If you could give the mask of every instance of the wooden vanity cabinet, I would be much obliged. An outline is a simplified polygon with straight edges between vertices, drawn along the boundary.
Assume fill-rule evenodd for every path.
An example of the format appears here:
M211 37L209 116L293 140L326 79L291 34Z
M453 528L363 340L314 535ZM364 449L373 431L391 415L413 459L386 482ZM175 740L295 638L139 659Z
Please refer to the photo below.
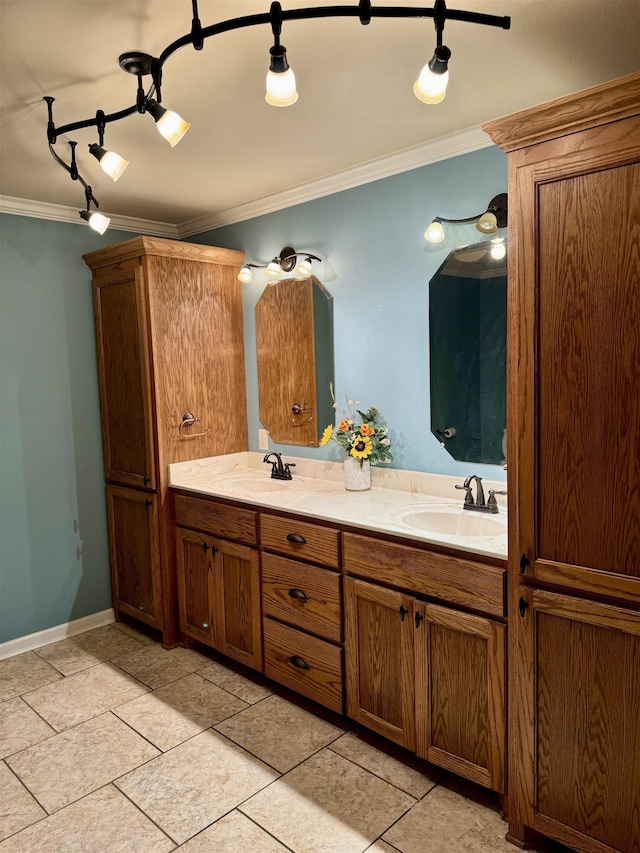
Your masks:
M508 303L509 566L510 632L509 661L509 837L521 846L537 846L540 832L584 853L640 851L640 370L640 77L638 73L485 125L486 132L508 153L510 221Z
M174 498L176 523L177 575L180 629L187 635L258 671L262 671L262 640L260 610L260 579L256 532L256 513L252 510L233 507L213 501L176 494ZM220 538L219 533L237 537L238 541Z
M108 499L114 613L134 616L162 631L164 645L171 647L179 642L175 583L175 551L167 490L167 464L248 449L241 290L236 278L244 256L241 252L140 236L84 256L85 263L92 269L106 485L131 489L128 508L144 505L146 495L153 494L154 522L144 533L144 549L134 546L125 539L112 539L129 534L130 526L123 521L125 499L122 492L112 492ZM155 601L145 600L144 610L128 600L135 590L152 589ZM182 416L189 413L201 420L182 426ZM153 618L149 617L145 607L152 606ZM141 559L145 548L148 560Z
M445 603L457 604L461 596L499 618L504 612L504 568L353 534L344 534L343 543L345 571L362 577L345 577L345 666L348 715L429 761L501 793L505 792L506 714L506 678L505 659L506 625L495 618L463 612ZM436 596L442 603L421 600L405 590ZM372 575L397 588L384 587L364 579ZM479 578L483 594L473 595L471 590ZM445 563L450 574L441 573Z
M338 713L343 713L342 588L340 572L340 531L323 525L262 513L260 517L260 539L262 551L262 591L265 675Z

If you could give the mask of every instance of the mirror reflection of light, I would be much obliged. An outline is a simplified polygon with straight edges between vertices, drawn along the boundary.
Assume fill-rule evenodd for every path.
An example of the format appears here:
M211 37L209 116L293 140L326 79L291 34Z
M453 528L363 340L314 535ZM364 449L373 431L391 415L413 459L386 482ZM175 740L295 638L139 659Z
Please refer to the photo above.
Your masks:
M493 245L490 251L492 257L496 260L503 259L506 255L506 246L503 241L494 245Z

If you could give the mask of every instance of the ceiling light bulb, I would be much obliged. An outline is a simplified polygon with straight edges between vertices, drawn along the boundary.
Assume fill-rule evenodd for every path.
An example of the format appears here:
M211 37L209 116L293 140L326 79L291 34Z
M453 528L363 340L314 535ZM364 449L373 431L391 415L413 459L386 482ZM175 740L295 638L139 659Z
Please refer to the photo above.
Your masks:
M497 219L495 214L489 211L487 211L481 216L476 224L476 229L481 232L487 234L497 232Z
M251 268L244 266L240 271L237 277L238 280L242 283L248 284L252 283L253 278Z
M284 107L294 104L298 99L295 76L288 63L284 46L276 45L270 49L271 60L269 70L266 77L266 92L265 99L271 106Z
M179 142L191 126L190 123L181 118L178 114L161 106L155 101L151 100L147 106L147 110L154 119L158 130L161 134L169 143L173 148Z
M98 161L104 172L108 175L116 182L122 175L130 162L121 157L115 152L105 150L102 146L94 143L89 146L89 151Z
M492 246L490 250L491 257L497 260L503 259L506 255L506 247L504 243L499 243Z
M88 210L80 211L80 216L88 223L91 228L101 235L105 233L110 223L110 218L105 216L97 211L91 212Z
M443 226L438 220L433 220L424 233L425 240L431 243L443 242L445 236Z
M446 97L446 88L449 80L448 67L448 61L452 52L445 46L438 46L432 58L422 69L418 78L414 84L413 90L416 97L424 103L433 104L439 103Z
M306 258L297 265L296 270L297 275L301 277L307 278L311 276L312 272L312 266L310 258Z
M279 265L276 261L273 261L267 265L265 272L269 278L275 279L280 277L282 271Z

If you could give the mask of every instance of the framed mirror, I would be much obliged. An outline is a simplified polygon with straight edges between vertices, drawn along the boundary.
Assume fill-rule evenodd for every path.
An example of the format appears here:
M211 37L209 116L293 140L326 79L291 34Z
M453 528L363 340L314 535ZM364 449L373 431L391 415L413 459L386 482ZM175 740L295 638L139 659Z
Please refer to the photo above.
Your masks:
M506 313L507 263L505 242L499 243L485 242L453 250L429 282L429 298L431 430L453 458L460 461L494 464L506 464Z
M318 446L324 428L335 421L330 389L334 380L333 302L330 294L315 277L299 279L285 279L267 285L255 308L257 354L259 409L260 420L275 443L297 445Z

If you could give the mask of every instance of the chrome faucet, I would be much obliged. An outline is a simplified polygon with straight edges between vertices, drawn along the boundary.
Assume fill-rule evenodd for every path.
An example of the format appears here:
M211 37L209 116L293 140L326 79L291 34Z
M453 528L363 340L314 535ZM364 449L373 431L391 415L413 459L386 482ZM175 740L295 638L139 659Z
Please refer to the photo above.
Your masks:
M482 486L482 478L476 475L469 475L462 485L456 483L455 489L465 489L465 497L462 509L495 514L499 512L499 508L495 495L507 495L506 491L489 490L489 500L485 502L484 490ZM476 499L474 500L472 492L472 484L475 479L476 483Z
M282 480L291 480L292 478L291 467L295 467L295 463L283 463L280 453L272 452L265 455L263 462L266 463L270 462L272 467L271 478ZM271 457L275 457L275 461L271 461Z

